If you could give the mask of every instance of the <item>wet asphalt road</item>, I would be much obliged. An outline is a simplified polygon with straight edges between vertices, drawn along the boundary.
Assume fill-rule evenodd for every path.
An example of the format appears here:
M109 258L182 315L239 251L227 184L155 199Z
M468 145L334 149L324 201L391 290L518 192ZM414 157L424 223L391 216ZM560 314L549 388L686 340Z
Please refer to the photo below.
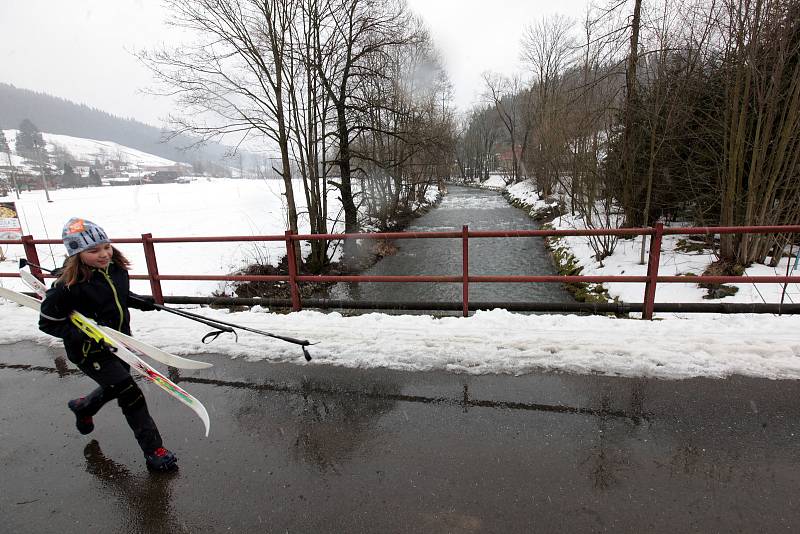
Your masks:
M545 374L510 377L342 369L318 365L278 365L208 356L216 367L179 376L180 383L208 406L212 423L210 438L202 437L202 424L187 410L152 386L144 389L168 447L179 455L181 469L174 475L150 475L116 404L109 404L95 419L97 428L91 436L78 435L64 402L89 390L91 382L58 358L63 351L23 343L0 348L0 531L12 533L145 532L377 532L381 533L648 532L798 532L800 523L800 382L745 379L671 381Z

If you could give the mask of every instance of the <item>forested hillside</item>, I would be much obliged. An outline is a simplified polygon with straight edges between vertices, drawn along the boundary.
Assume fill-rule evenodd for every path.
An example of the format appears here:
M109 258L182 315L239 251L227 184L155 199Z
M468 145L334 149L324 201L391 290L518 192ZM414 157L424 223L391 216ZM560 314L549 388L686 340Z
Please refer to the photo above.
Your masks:
M209 144L198 150L185 151L180 148L192 144L188 138L177 139L169 143L161 143L163 130L131 119L124 119L99 110L63 99L6 84L0 82L0 128L9 129L18 128L23 119L28 119L35 123L41 131L104 141L111 141L172 160L193 163L197 161L217 161L224 157L226 148L218 144Z

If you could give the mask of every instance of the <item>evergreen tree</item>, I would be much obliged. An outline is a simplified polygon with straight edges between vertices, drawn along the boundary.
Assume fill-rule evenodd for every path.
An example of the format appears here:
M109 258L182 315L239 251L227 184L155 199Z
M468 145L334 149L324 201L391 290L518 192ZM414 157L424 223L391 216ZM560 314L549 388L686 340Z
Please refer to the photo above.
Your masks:
M199 176L204 174L205 170L204 163L200 160L196 160L192 162L193 173Z
M61 179L61 183L63 187L72 188L80 186L80 177L74 170L70 164L64 163L63 167L63 171Z
M16 177L16 172L11 157L11 150L4 133L2 129L0 129L0 153L5 153L5 157L0 161L0 165L7 165L9 170L8 177L3 179L6 183L10 179L18 200L20 197L20 189Z
M0 129L0 152L9 153L10 153L10 148L4 133L2 129Z
M32 159L36 157L37 151L43 149L45 145L41 132L38 129L29 119L24 119L20 125L16 140L16 150L18 154Z
M92 167L89 172L88 182L90 186L102 186L102 182L100 176L97 171Z

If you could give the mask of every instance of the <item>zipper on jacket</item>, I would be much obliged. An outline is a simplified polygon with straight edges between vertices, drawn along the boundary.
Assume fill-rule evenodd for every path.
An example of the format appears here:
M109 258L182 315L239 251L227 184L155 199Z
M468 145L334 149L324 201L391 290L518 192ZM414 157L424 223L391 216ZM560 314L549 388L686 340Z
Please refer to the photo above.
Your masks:
M119 301L117 292L115 286L108 273L109 265L104 269L98 269L104 277L109 285L112 291L114 297L115 303L118 309L120 317L120 321L117 330L122 331L124 320L124 313L120 302Z

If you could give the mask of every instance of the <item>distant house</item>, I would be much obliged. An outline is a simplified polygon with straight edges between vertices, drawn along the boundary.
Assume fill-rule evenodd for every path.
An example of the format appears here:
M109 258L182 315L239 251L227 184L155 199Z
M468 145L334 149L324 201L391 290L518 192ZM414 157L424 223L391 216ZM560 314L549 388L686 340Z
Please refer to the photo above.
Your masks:
M498 154L496 156L499 166L506 172L513 173L513 169L514 155L516 155L516 160L518 165L522 158L522 146L517 145L513 153L510 147Z
M77 160L70 163L75 173L82 176L88 176L89 172L93 165L91 162Z
M102 185L111 186L122 186L133 185L135 182L131 182L130 178L124 177L107 177L102 179Z
M147 179L147 182L155 184L166 183L172 183L176 182L180 175L177 171L158 171L153 174L149 175Z

